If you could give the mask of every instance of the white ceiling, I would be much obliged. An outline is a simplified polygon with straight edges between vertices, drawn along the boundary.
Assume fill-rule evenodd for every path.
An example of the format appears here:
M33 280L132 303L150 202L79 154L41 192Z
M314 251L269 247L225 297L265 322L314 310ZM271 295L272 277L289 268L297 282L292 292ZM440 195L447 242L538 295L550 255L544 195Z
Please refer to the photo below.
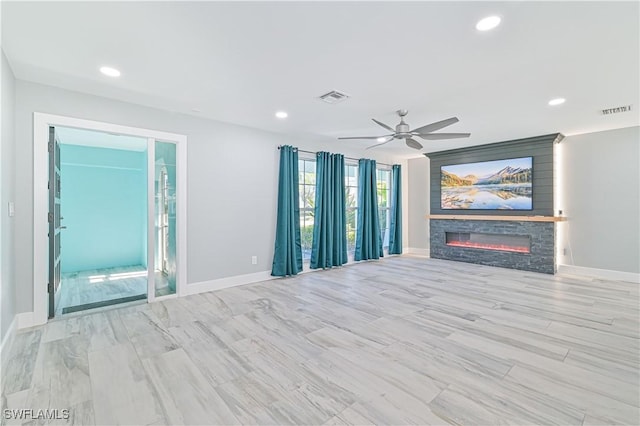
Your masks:
M67 145L76 145L92 147L116 149L120 150L137 151L141 152L147 150L147 139L133 136L108 133L90 130L65 127L56 127L56 134L60 143Z
M395 109L409 109L407 121L413 128L456 115L461 121L443 131L473 133L470 139L423 142L426 152L559 132L567 135L639 125L640 3L634 2L214 2L2 2L3 47L17 78L174 111L293 135L322 135L330 137L387 133L369 120L374 117L390 125L398 124ZM481 33L475 29L476 20L491 14L501 15L503 24L491 32ZM327 105L315 97L333 89L344 91L353 97L338 105ZM380 149L399 155L420 155L397 140ZM101 65L110 65L122 70L122 77L113 80L97 72ZM598 110L633 103L632 112L603 116ZM568 99L564 106L550 107L546 102L558 96ZM351 147L367 147L370 141L343 141ZM279 120L273 116L278 109L289 112L289 119Z

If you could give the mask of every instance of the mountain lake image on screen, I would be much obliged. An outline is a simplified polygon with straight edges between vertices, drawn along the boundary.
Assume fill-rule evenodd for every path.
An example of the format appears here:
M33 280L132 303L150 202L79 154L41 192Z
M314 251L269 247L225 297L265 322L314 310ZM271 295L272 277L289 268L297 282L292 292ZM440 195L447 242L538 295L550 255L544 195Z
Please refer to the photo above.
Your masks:
M519 158L462 164L441 166L441 209L492 210L532 210L532 157Z

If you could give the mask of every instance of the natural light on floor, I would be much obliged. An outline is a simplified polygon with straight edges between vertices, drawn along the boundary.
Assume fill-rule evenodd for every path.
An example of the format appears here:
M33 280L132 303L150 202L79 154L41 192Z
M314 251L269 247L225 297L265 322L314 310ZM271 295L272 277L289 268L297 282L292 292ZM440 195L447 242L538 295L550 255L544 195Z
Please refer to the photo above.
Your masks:
M108 281L113 281L130 278L143 277L147 275L147 271L137 271L135 272L130 272L110 274L94 275L89 277L89 282L93 284L94 283L98 283Z

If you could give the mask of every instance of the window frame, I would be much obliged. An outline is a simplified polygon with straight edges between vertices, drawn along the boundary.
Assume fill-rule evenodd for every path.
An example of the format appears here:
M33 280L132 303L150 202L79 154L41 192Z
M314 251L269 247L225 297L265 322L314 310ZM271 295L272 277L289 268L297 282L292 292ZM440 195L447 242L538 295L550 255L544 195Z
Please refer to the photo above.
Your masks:
M314 222L307 224L309 212L312 218L315 211L315 197L317 162L316 157L311 155L299 155L298 161L299 171L299 187L301 239L303 262L308 263L311 257L311 250ZM346 228L347 250L349 260L353 261L355 250L355 244L358 226L358 213L359 165L357 161L347 160L345 164L345 172L344 176ZM376 194L378 198L378 211L380 222L380 230L383 241L383 251L388 253L392 192L392 170L390 166L376 166L376 179L377 183ZM382 207L380 193L383 173L385 177L386 187L382 190L386 192L386 206ZM304 180L307 175L309 162L314 164L313 182ZM314 200L308 204L306 195L309 187L313 187ZM350 217L354 226L350 230ZM353 176L350 176L350 169L353 170ZM309 231L305 228L311 227ZM352 179L351 185L349 179ZM352 197L349 196L352 191Z
M387 166L376 167L376 173L378 204L378 210L380 226L380 230L383 243L383 250L388 252L389 244L389 237L391 213L392 187L392 172L391 167ZM386 207L381 207L381 202L380 197L381 175L383 172L388 177L385 179L386 189L382 189L386 192ZM383 225L382 215L383 211L387 213L384 215L385 221Z
M317 162L315 156L299 154L298 161L298 167L299 185L298 183L300 205L299 206L300 218L301 242L302 256L303 262L309 262L311 257L311 252L313 233L314 222L307 226L307 218L309 212L312 219L315 213L315 195L316 181L315 176L317 169ZM313 182L304 181L307 174L307 163L314 163L314 177ZM306 190L309 187L313 187L313 200L311 205L307 206ZM310 232L305 228L311 227Z
M359 177L359 169L358 162L354 161L347 161L345 164L345 204L346 226L347 250L348 257L353 258L355 253L356 238L358 226L358 199ZM348 179L350 178L348 168L354 169L354 174L352 177L354 181L354 185L349 185ZM350 188L354 190L353 199L353 205L349 205L350 200L349 195ZM349 219L351 214L353 214L353 230L351 231L349 227ZM352 245L350 242L350 234L352 234Z

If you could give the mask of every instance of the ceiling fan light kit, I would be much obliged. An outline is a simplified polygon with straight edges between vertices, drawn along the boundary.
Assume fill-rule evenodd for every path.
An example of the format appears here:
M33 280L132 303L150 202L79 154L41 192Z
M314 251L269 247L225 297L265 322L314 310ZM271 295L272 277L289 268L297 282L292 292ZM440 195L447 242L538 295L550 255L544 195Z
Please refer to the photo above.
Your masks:
M408 114L408 110L403 109L396 111L400 119L400 123L396 125L395 129L375 119L372 119L375 123L393 133L385 135L373 136L340 137L341 140L352 139L374 139L381 143L366 147L368 149L383 145L390 142L394 139L404 139L407 146L411 148L419 150L423 148L422 144L412 138L417 137L427 140L438 140L470 137L470 133L431 133L460 121L454 117L430 124L411 130L409 125L404 121L404 117Z

